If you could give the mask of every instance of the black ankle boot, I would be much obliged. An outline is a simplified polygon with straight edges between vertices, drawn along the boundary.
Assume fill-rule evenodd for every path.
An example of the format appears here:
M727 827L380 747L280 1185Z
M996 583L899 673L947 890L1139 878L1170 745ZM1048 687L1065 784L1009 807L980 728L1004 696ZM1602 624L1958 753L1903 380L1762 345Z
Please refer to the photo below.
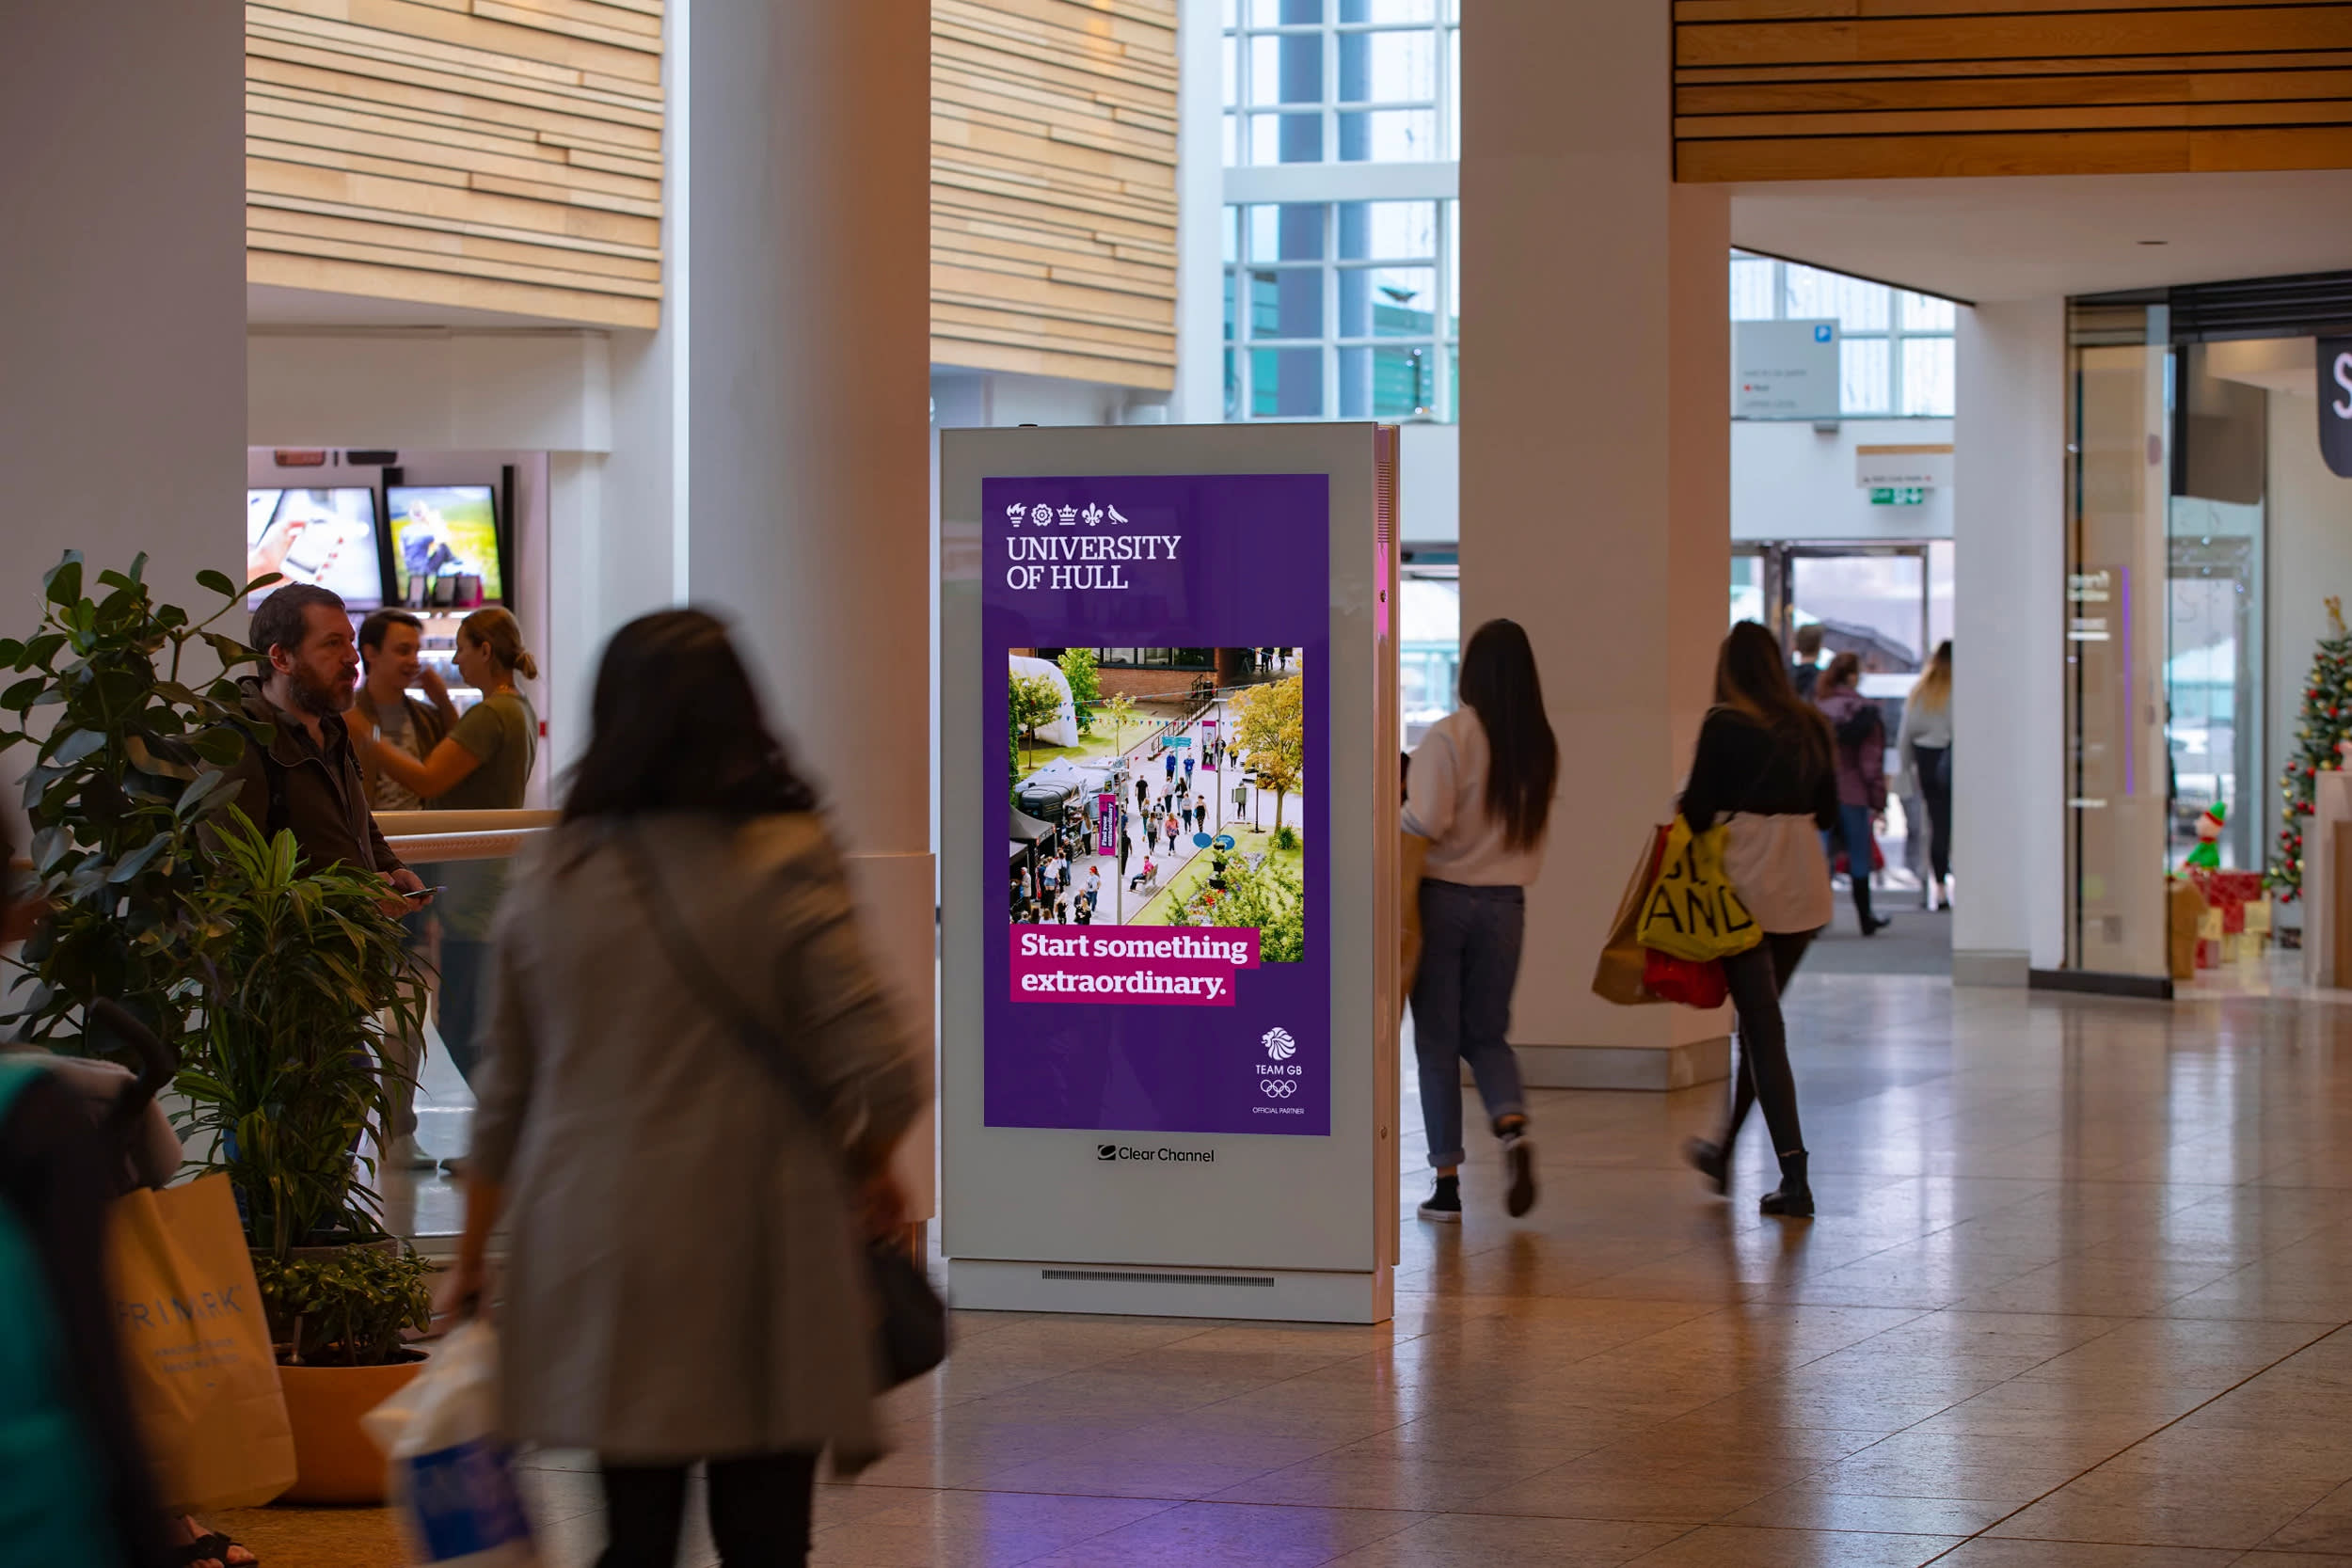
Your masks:
M1875 917L1868 876L1866 872L1851 878L1851 893L1863 936L1870 937L1892 922Z
M1729 1152L1724 1147L1705 1139L1692 1138L1685 1143L1683 1152L1687 1163L1708 1179L1716 1194L1721 1195L1727 1193Z
M1814 1215L1815 1206L1807 1175L1808 1155L1804 1149L1779 1155L1782 1177L1780 1188L1761 1198L1759 1208L1764 1214L1782 1217L1809 1218Z

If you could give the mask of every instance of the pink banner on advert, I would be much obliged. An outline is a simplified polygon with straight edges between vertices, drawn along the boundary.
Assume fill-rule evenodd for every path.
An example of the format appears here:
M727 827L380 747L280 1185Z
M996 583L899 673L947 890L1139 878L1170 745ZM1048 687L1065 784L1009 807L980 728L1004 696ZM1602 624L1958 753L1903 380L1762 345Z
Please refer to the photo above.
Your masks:
M1253 928L1158 928L1016 926L1012 927L1010 983L1013 1002L1087 1002L1122 1005L1233 1006L1238 971L1259 967L1259 932Z

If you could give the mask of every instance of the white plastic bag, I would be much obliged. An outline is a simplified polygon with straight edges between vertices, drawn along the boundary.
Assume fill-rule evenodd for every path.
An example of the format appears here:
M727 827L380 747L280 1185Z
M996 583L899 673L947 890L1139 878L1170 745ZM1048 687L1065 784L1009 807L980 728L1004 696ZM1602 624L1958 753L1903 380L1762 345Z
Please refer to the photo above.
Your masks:
M391 1502L398 1511L414 1560L422 1568L533 1568L538 1562L506 1446L497 1434L497 1355L495 1336L487 1324L475 1320L460 1326L438 1345L421 1374L361 1419L372 1439L388 1454Z

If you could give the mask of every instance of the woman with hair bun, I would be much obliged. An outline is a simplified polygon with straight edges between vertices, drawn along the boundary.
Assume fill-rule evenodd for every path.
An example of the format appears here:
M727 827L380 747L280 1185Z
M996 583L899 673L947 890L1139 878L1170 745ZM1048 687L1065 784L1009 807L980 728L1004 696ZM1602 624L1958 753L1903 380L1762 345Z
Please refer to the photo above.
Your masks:
M421 763L396 746L380 744L373 734L354 741L363 749L363 762L421 796L429 809L469 811L520 809L534 763L540 723L532 704L516 689L516 679L536 679L539 670L511 610L490 606L469 614L459 626L454 658L463 683L482 695ZM429 879L446 888L434 906L441 926L439 1033L453 1063L469 1082L479 1054L475 1026L492 920L505 885L504 867L499 861L442 863Z

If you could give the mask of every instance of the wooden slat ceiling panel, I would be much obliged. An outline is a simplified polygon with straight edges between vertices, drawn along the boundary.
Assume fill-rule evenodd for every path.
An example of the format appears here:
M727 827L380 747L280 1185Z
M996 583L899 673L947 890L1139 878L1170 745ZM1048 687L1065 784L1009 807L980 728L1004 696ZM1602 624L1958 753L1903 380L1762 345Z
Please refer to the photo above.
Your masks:
M254 282L516 313L602 325L651 327L660 319L663 103L660 84L662 0L247 0L246 12L248 276Z
M1062 376L1164 391L1173 386L1176 222L1176 0L932 0L932 361L965 368Z
M663 0L247 0L248 275L258 281L636 327L659 322L663 105L660 85ZM933 358L946 364L1081 377L1159 390L1172 386L1174 354L1176 0L935 0L932 8Z
M1677 0L1675 49L1677 176L1684 182L2352 167L2352 2L2321 0Z

